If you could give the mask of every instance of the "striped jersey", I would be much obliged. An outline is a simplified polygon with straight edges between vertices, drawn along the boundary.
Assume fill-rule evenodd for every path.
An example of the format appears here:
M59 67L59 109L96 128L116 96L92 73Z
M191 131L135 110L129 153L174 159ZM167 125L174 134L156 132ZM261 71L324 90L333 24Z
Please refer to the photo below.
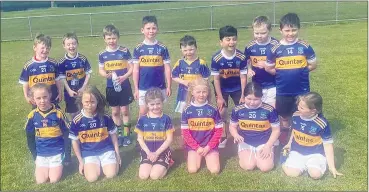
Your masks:
M331 135L331 130L327 120L325 119L323 115L317 115L309 119L305 119L301 117L298 113L295 113L292 118L292 129L293 139L291 145L291 151L295 151L303 155L316 154L320 154L325 155L323 144L329 143L333 143L333 139Z
M232 110L231 119L231 123L237 123L238 125L237 129L239 134L244 138L244 142L252 146L256 147L263 144L267 143L270 137L272 130L272 128L280 125L277 113L275 109L270 105L265 103L261 103L259 107L255 109L250 109L246 104L242 104L237 106Z
M125 75L128 71L128 68L131 67L132 58L130 52L127 48L122 46L118 46L118 48L114 50L111 50L107 48L99 53L99 67L104 69L105 71L110 72L114 72L118 75L116 76L121 76ZM114 87L113 82L111 78L107 78L107 87L112 88ZM130 83L128 78L120 84L123 86L128 86Z
M270 87L275 87L275 76L265 71L265 69L263 68L256 67L258 62L262 61L266 61L266 55L269 50L275 45L279 43L278 42L275 38L271 37L269 37L269 39L266 43L262 44L259 43L255 40L250 41L246 47L245 46L245 51L246 59L251 66L252 70L256 73L255 74L252 78L252 81L257 83L260 84L263 89L272 88Z
M154 44L149 44L144 41L138 44L134 50L133 55L133 64L139 65L139 75L138 86L139 90L146 90L152 87L157 87L161 89L165 89L166 88L164 68L164 65L170 65L170 59L169 52L166 46L160 42L156 40Z
M39 108L36 108L29 113L27 117L27 121L25 125L25 130L28 132L35 132L36 152L38 156L45 156L43 157L53 156L59 154L64 153L64 140L63 135L68 134L69 129L69 125L66 117L64 113L59 109L52 105L52 109L50 111L46 112L41 111Z
M271 50L267 52L267 58L266 65L271 66L275 66L276 72L276 95L294 96L306 93L310 91L309 74L308 63L314 62L316 59L315 53L311 46L305 41L301 40L296 40L296 42L289 44L284 44L278 43L277 45L273 46Z
M84 113L82 109L79 114L74 117L70 129L69 138L73 140L77 140L80 142L80 146L82 157L93 156L97 156L102 154L108 151L115 150L111 139L111 134L115 134L117 130L112 119L107 115L100 117L97 114L93 117L87 117Z

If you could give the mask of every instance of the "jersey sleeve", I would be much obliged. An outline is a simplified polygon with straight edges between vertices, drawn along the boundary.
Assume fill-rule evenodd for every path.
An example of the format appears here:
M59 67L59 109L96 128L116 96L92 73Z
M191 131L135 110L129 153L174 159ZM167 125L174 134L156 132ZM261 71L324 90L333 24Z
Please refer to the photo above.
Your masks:
M66 77L66 71L64 62L59 62L58 67L59 78L61 79L65 79Z
M92 69L90 64L87 58L86 57L84 68L84 70L86 74L92 74Z
M133 59L131 54L128 48L127 47L126 57L129 64L133 64Z
M79 134L78 128L79 124L78 122L72 121L69 132L69 138L72 140L79 140L78 136Z
M205 60L201 60L200 63L200 70L199 70L202 77L205 79L209 78L210 74L210 72L209 68L208 68L206 63Z
M232 123L236 123L237 125L238 121L238 118L237 113L235 109L232 109L231 117L230 118L230 122Z
M27 68L28 67L24 66L21 73L19 80L19 83L22 84L28 84L29 77L29 73Z
M69 132L70 126L70 125L65 114L64 113L60 111L61 115L60 116L59 123L60 121L59 125L63 132Z
M272 108L274 109L269 113L268 119L271 124L272 127L276 127L281 125L280 124L277 112L276 113L276 109Z
M166 118L166 122L165 127L166 133L172 133L176 130L174 130L171 118L169 116Z
M240 74L245 75L247 74L247 60L246 59L242 59L240 65Z
M111 117L106 115L105 117L104 115L105 118L107 129L110 135L111 134L115 134L117 131L117 127L116 127L114 122L113 121Z
M316 61L316 56L314 51L312 47L309 45L306 49L305 53L306 55L306 59L308 63L311 63Z
M246 61L247 63L250 59L250 54L251 56L250 51L250 50L246 45L244 52L245 57L246 55Z
M333 143L333 139L331 135L331 131L329 123L327 122L326 126L321 130L320 134L324 144Z
M209 141L207 145L212 149L219 145L220 139L222 135L223 131L222 132L223 126L223 122L220 116L220 114L218 110L215 110L214 115L213 113L213 118L215 122L214 133L210 140Z
M54 63L54 66L53 66L55 69L54 74L55 72L55 80L57 81L61 79L60 73L59 70L59 61L54 62L56 63L52 62Z
M35 130L35 128L33 124L33 113L31 112L32 113L28 114L25 125L24 130L25 128L26 132L34 132Z
M99 65L98 63L99 67L100 68L104 68L104 61L102 53L100 53L98 57L98 59Z
M179 67L180 60L178 60L173 67L172 72L172 78L179 78L180 72L180 65Z
M140 53L138 48L135 48L133 52L132 61L133 64L138 64L139 62Z
M134 132L135 132L139 135L143 135L144 130L143 127L143 122L142 118L139 118L139 119L134 130Z
M216 76L214 75L219 75L220 71L220 69L218 63L213 59L215 58L212 58L211 67L211 75Z
M170 60L169 50L166 48L165 48L162 54L162 56L164 64L170 64L171 61Z
M270 66L275 66L276 58L275 51L275 47L274 47L270 49L267 49L266 54L266 60L265 65L269 66L272 67Z

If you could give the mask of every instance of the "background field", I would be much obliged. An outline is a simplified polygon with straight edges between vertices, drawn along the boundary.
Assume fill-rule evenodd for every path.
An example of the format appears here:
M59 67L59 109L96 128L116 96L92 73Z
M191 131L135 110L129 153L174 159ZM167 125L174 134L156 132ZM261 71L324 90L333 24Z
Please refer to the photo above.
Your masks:
M314 190L318 191L327 190L359 191L367 190L368 125L367 120L367 62L367 22L354 22L336 25L316 26L303 26L300 36L311 44L315 50L319 61L318 69L311 74L311 89L318 92L324 97L324 113L331 125L334 139L336 162L339 171L346 175L335 179L328 173L322 180L314 181L307 177L291 178L285 177L279 165L271 172L264 174L259 171L245 172L239 168L235 145L230 142L226 149L221 151L222 173L217 176L213 176L204 168L197 174L191 175L186 172L186 165L184 161L178 122L180 117L173 112L177 86L174 82L173 93L165 107L165 113L170 114L173 118L176 127L175 140L173 147L175 164L166 177L160 181L140 181L137 176L139 157L133 145L120 151L124 164L120 173L116 178L109 180L102 179L90 185L77 171L78 167L74 159L73 165L65 169L65 173L61 182L53 185L48 184L36 185L33 177L34 165L26 144L26 139L23 128L26 116L31 108L24 100L21 87L18 83L19 75L25 61L32 56L32 41L1 42L1 190L43 190L48 191L55 190L78 191L112 191L125 190L129 191L154 190L170 191L189 190L200 190L204 191L221 190L235 191L246 190ZM180 52L178 48L178 40L186 34L194 35L198 42L200 56L209 62L212 54L219 49L217 30L196 32L165 34L159 34L158 39L168 46L173 62L180 58ZM105 47L102 38L81 38L79 50L89 59L93 69L93 75L91 83L97 85L100 90L104 92L105 81L97 74L97 54ZM143 38L139 35L121 36L120 42L132 50ZM242 50L248 41L252 39L250 29L239 29L239 37L238 48ZM61 44L61 39L54 38L50 57L60 57L64 53ZM133 103L131 107L133 125L137 119L137 103ZM281 37L275 28L272 34L276 37Z

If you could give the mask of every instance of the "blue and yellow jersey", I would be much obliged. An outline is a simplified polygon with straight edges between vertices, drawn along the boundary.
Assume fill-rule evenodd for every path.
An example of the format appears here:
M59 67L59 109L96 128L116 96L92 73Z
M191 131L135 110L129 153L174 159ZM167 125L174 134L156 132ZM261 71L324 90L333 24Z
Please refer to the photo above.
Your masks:
M63 58L60 59L59 64L59 75L61 79L64 78L67 82L70 88L72 88L71 82L73 78L77 78L79 82L77 87L74 88L78 89L74 91L76 91L82 87L84 83L87 74L91 74L92 70L90 64L85 56L79 53L74 57L76 58L69 58L66 53ZM70 97L65 88L64 90L64 96L66 97Z
M321 115L317 115L310 119L304 119L300 117L298 113L295 113L292 118L292 130L293 138L291 146L291 151L295 151L299 153L304 155L315 154L321 154L325 157L324 147L323 149L323 144L328 143L333 143L333 139L331 133L330 127L327 120Z
M70 129L69 138L73 140L77 140L80 142L80 146L82 157L102 155L101 154L114 149L110 134L116 133L117 129L114 124L113 120L107 115L100 117L97 114L93 117L87 117L84 113L82 109L79 114L74 117Z
M51 101L55 102L55 100L58 95L58 90L56 85L56 81L59 80L58 63L55 59L49 58L45 60L41 61L36 61L33 56L33 58L27 61L24 66L19 79L19 83L22 84L28 84L29 88L33 87L35 84L40 83L44 83L49 85L51 89L52 93Z
M25 130L28 132L35 132L36 151L38 156L46 156L44 157L53 156L59 154L64 153L64 140L63 135L68 133L69 129L69 125L66 117L64 113L53 105L51 110L47 112L43 112L37 108L33 110L28 114L27 121L25 125Z
M275 109L270 105L263 102L258 108L254 109L249 109L245 104L237 105L232 111L231 118L230 122L238 124L238 134L242 136L245 142L250 145L256 147L260 145L265 144L269 139L272 131L272 127L279 126L279 121L277 113Z
M210 71L206 64L206 61L198 58L194 62L190 62L184 59L179 59L175 64L172 70L172 77L175 78L179 78L183 80L190 81L195 80L195 79L200 77L204 78L208 78L210 75ZM180 83L178 87L177 102L186 100L187 91L187 87Z
M155 118L150 117L147 115L140 117L134 130L137 134L143 136L143 139L146 145L151 152L153 152L157 151L164 142L165 141L167 137L166 138L167 133L172 133L175 131L174 130L171 119L168 115L164 114L161 117Z
M229 57L225 56L222 50L218 51L217 53L212 56L211 71L211 75L216 76L214 75L219 75L220 77L220 85L222 92L226 92L228 93L238 91L242 90L241 89L241 85L240 76L241 74L246 75L247 73L247 66L246 57L242 52L237 49L232 57Z
M121 76L127 73L130 66L132 62L132 58L130 52L127 47L119 46L116 50L110 50L106 49L100 52L98 58L99 56L99 67L102 68L106 71L113 71L118 75L116 76ZM106 86L111 88L114 87L113 84L112 79L108 77L107 81L107 85ZM121 83L122 86L126 86L130 84L129 79L127 79Z
M215 133L215 129L223 128L223 122L217 109L217 108L211 105L206 102L205 104L201 105L197 105L192 102L191 105L187 106L182 114L181 123L181 129L188 129L192 137L201 147L205 147L211 139ZM191 147L185 144L186 149L191 149Z
M138 44L134 50L133 55L133 63L139 65L139 79L138 86L139 90L146 90L152 87L157 87L161 89L165 89L166 88L164 68L164 65L170 65L170 59L169 52L166 46L160 42L157 41L153 44L148 44L144 42Z
M311 46L305 41L301 40L297 40L295 43L289 44L284 44L278 43L277 45L273 46L271 50L267 52L267 58L266 65L271 66L275 66L276 72L276 85L277 95L294 96L306 93L310 91L309 78L309 74L308 63L314 62L316 59L315 53Z
M278 42L275 38L271 37L270 37L268 41L264 44L260 44L255 40L250 41L246 47L245 46L245 51L246 59L251 66L253 71L255 72L255 74L252 78L253 82L255 82L261 85L263 89L274 87L276 86L275 83L275 76L270 74L271 73L266 72L264 68L262 69L258 67L256 67L258 62L261 61L266 61L267 53L274 45L278 44Z

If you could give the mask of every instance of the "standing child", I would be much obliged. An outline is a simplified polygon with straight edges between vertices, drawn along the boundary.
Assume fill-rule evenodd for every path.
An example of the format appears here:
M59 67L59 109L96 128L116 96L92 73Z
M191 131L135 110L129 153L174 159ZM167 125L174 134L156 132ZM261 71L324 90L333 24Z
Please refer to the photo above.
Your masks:
M163 178L166 174L168 169L173 162L171 156L171 151L169 147L172 142L174 129L172 125L171 118L167 115L163 113L163 107L164 97L160 88L151 88L147 90L145 97L145 102L148 109L148 113L144 116L140 117L136 126L135 131L137 134L137 140L139 144L141 149L140 151L141 159L139 171L139 175L140 179L148 179L149 177L154 180Z
M262 102L262 97L263 95L261 86L255 82L249 82L245 89L245 104L237 105L232 111L230 127L230 133L234 138L234 142L238 142L238 151L240 167L245 170L253 170L256 166L263 172L269 172L274 166L274 146L278 140L280 130L278 116L275 110L271 105Z
M57 61L53 59L48 57L51 47L51 38L43 34L36 34L34 41L33 49L35 54L31 59L26 62L22 71L19 79L19 83L23 84L23 90L24 96L26 100L29 104L32 104L34 108L36 107L35 103L32 99L29 94L29 89L33 87L36 83L44 83L50 85L52 93L51 98L51 102L57 106L55 107L59 107L58 104L62 98L62 88L61 84L59 80L58 65Z
M211 68L211 73L214 77L214 88L216 97L217 105L223 120L226 124L220 143L219 148L224 148L226 144L227 140L227 116L228 100L229 96L232 98L234 105L237 105L244 102L244 89L246 85L247 81L247 64L245 55L240 51L236 49L237 43L237 29L232 26L226 26L219 29L219 33L220 43L222 49L213 55L212 59Z
M64 57L60 59L59 64L59 74L61 79L63 79L64 87L64 95L66 108L65 111L70 114L71 120L78 112L78 108L76 104L76 95L81 94L86 87L89 81L92 72L91 67L86 57L77 51L78 45L78 41L77 37L75 33L68 33L64 35L62 43L66 53L65 53Z
M158 25L157 20L155 16L144 16L142 22L142 26L141 31L144 35L144 41L138 44L134 50L133 57L134 68L133 71L133 78L135 90L134 95L135 99L139 101L139 116L145 115L147 111L145 101L145 94L148 89L152 87L157 87L161 89L163 94L165 98L171 96L171 78L170 59L168 50L166 46L162 43L156 40L156 35L158 31Z
M197 78L201 77L207 79L210 75L210 71L206 64L206 60L200 59L197 55L197 46L195 38L186 34L180 41L180 47L182 54L184 58L177 61L174 66L172 72L172 79L179 83L175 112L182 113L184 108L186 105L186 99L188 87L189 82Z
M261 85L263 93L262 102L267 103L274 107L275 107L276 93L275 76L265 71L266 53L275 45L279 42L274 38L270 36L270 34L272 27L268 17L264 16L259 16L254 19L252 24L253 30L254 39L248 43L245 49L245 53L247 62L249 63L248 76L252 77L252 81L257 83Z
M51 98L52 92L49 86L43 83L38 83L31 87L30 98L33 100L37 107L28 114L26 125L25 127L27 138L28 147L32 155L36 165L35 174L37 184L45 183L49 180L52 183L58 182L62 176L63 166L62 162L63 162L65 152L64 141L68 140L69 125L64 113L53 105L50 100Z
M223 122L217 109L217 108L209 104L210 100L210 87L207 80L200 78L190 82L187 98L188 105L182 113L181 124L182 135L185 143L185 148L188 152L187 163L187 168L190 173L196 173L200 167L202 158L205 158L207 167L210 172L215 174L219 173L220 169L218 145L222 134Z
M296 96L306 93L310 91L309 76L310 71L312 71L317 68L317 63L315 53L312 47L305 41L298 39L298 34L300 27L300 20L296 13L288 13L281 18L280 25L280 31L282 35L282 40L277 45L273 46L271 50L267 52L266 71L273 75L275 74L276 82L276 110L280 116L281 128L282 133L280 139L280 140L284 146L287 142L288 138L288 133L290 129L290 120L293 113L296 109Z
M132 73L133 69L131 59L131 55L127 47L118 45L119 36L119 32L117 28L113 25L107 25L103 30L103 36L106 46L105 50L99 53L99 74L107 79L106 92L106 98L108 103L112 110L112 118L114 122L118 128L119 136L119 145L126 146L131 145L130 134L130 127L131 129L130 116L129 106L133 101L133 96L129 79ZM123 135L120 127L123 125Z
M306 170L311 178L315 179L319 179L325 174L327 162L330 171L333 175L335 179L337 175L343 175L336 170L334 159L333 141L329 124L322 114L322 103L323 105L322 97L318 93L312 92L299 96L297 103L298 107L298 111L293 114L292 121L292 133L289 141L285 148L291 150L286 161L282 166L283 170L287 176L296 177L300 175Z
M105 111L106 103L105 98L95 86L88 86L82 93L82 94L77 100L79 106L82 110L74 118L72 122L69 137L72 141L72 144L74 151L79 163L79 174L84 175L88 182L95 182L100 175L102 167L102 171L107 178L112 178L117 175L121 162L119 151L117 133L116 135L117 129L112 119L107 115L105 115Z

